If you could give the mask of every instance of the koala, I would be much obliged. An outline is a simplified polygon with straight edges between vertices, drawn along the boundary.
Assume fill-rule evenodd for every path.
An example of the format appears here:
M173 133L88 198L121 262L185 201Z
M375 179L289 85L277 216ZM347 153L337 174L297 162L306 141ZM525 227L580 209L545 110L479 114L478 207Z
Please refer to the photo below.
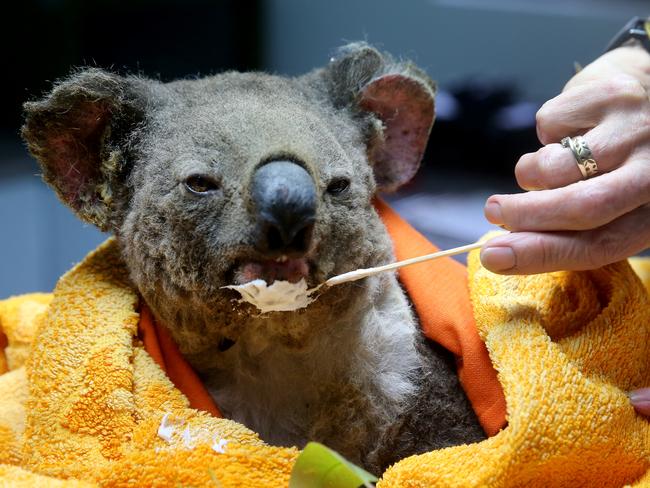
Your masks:
M315 303L300 311L261 314L250 305L235 303L236 292L222 287L256 279L297 281L305 279L310 287L345 271L384 264L393 260L391 241L372 203L378 191L392 191L409 181L418 169L434 118L434 82L412 63L398 61L364 43L348 44L326 66L293 79L256 72L228 72L199 79L185 79L166 83L138 76L122 76L95 68L78 70L57 84L43 99L26 103L22 134L31 153L41 163L44 179L82 220L114 234L132 283L159 323L165 326L226 417L245 424L270 444L303 446L309 440L322 442L375 474L407 455L482 439L486 436L460 386L450 353L424 340L408 299L394 274L386 273L328 289Z

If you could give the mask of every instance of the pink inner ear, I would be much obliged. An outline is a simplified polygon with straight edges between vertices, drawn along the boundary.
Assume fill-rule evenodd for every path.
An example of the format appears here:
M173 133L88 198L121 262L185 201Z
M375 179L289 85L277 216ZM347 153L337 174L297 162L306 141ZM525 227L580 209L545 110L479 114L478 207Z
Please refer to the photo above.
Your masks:
M107 123L108 109L104 103L85 103L69 114L69 126L65 126L61 131L50 134L46 144L50 153L49 157L50 165L49 172L57 180L61 195L73 208L79 209L82 203L79 198L85 188L97 178L100 170L99 165L99 154L102 134Z
M389 74L372 81L362 90L359 104L362 109L375 113L384 124L384 139L373 144L369 149L369 157L374 166L377 183L382 191L392 191L410 180L416 173L425 150L434 117L434 102L432 90L421 82L409 76L400 74Z

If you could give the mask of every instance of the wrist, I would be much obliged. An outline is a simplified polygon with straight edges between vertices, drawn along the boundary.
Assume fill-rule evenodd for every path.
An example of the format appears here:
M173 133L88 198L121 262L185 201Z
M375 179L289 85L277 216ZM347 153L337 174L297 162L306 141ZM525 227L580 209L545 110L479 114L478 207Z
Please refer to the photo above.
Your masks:
M610 78L621 74L625 74L633 77L642 84L642 85L650 95L650 54L641 46L631 44L616 48L602 55L579 72L565 85L564 90L587 82L606 78Z
M627 22L621 29L611 40L608 45L602 58L607 62L611 63L614 69L618 68L619 71L633 76L644 85L647 92L650 87L650 18L634 17Z
M610 63L621 72L635 77L646 89L650 94L650 54L638 41L633 43L619 47L605 54L600 58Z

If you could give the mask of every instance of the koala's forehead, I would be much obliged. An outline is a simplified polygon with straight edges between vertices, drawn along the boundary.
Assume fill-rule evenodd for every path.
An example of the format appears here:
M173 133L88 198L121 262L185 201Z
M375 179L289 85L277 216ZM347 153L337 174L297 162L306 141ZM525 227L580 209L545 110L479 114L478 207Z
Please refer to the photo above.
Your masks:
M352 118L328 105L327 100L297 80L255 73L229 73L199 80L185 80L167 85L167 101L152 115L151 136L158 149L166 151L175 157L195 151L227 159L237 164L252 163L275 156L293 156L315 166L344 164L351 159L358 159L360 155L356 153L361 146L360 133Z

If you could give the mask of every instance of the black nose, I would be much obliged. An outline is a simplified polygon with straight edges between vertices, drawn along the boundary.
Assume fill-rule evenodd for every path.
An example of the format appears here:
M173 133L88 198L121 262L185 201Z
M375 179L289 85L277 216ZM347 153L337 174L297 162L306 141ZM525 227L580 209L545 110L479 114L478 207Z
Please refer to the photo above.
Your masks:
M284 254L303 253L309 248L316 216L316 187L310 174L298 164L287 161L273 161L262 166L254 173L251 192L255 206L259 225L258 248L264 252L272 252Z

